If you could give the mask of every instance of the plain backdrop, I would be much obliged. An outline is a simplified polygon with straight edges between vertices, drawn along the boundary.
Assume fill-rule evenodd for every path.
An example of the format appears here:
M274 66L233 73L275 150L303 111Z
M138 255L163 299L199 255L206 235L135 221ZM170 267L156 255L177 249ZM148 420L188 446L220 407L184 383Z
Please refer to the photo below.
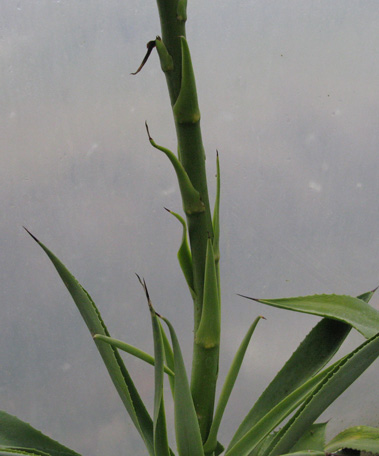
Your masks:
M153 138L173 150L177 149L165 81L155 52L139 75L131 76L144 57L146 43L160 33L156 3L137 0L9 0L0 2L0 347L0 408L16 415L85 456L146 454L139 436L125 412L79 314L47 257L22 228L23 224L54 251L93 296L112 335L152 352L150 316L135 271L146 279L155 308L172 321L179 334L186 360L190 364L192 332L192 303L175 257L181 236L181 226L163 208L182 211L175 175L167 159L148 144L144 123L147 119ZM188 6L187 32L197 79L211 197L214 201L216 148L220 155L222 189L221 212L221 261L223 320L220 380L224 377L235 351L250 323L260 314L267 318L258 325L225 416L221 440L225 444L263 389L319 318L272 309L238 297L236 293L268 298L324 293L359 295L378 286L379 168L378 164L379 74L379 11L377 1L247 0L209 2L190 0ZM379 426L378 362L322 416L330 422L330 434L355 423ZM153 397L153 368L125 355L127 365L150 411ZM343 353L363 342L363 337L353 331ZM379 299L376 295L370 303L378 309Z

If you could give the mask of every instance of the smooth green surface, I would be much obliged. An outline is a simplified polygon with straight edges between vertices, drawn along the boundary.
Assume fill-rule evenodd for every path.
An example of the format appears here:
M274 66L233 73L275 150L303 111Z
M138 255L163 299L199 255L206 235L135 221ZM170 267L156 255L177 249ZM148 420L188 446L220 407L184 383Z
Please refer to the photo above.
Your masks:
M225 409L229 399L242 364L245 354L254 331L258 323L262 317L258 317L249 328L248 331L240 345L239 349L237 351L227 375L222 389L220 395L215 412L215 414L207 441L204 445L204 452L212 453L217 448L217 435Z
M204 456L203 448L199 426L194 405L191 394L185 367L179 343L174 329L171 324L167 319L163 318L169 329L173 346L175 379L174 396L175 427L177 446L179 456Z
M249 298L261 303L280 308L336 319L351 325L367 338L374 336L378 332L379 324L379 312L361 299L343 295L317 295L300 297L277 299L261 299Z
M99 340L109 344L138 358L146 362L151 365L155 366L155 358L147 353L135 347L117 339L102 335L98 334L95 334L94 337L95 340ZM164 372L174 377L174 372L166 366L164 366Z

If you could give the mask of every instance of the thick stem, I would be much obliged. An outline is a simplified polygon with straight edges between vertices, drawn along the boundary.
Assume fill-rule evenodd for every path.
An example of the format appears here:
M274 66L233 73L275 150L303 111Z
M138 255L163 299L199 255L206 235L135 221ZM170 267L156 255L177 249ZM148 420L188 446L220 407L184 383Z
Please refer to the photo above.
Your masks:
M204 290L205 261L208 237L213 237L213 232L207 185L205 165L205 155L202 141L199 116L194 109L192 116L191 108L197 107L197 99L196 90L189 53L185 62L182 57L183 46L188 50L187 44L179 37L185 37L185 16L181 13L178 17L178 0L157 0L160 17L162 33L162 41L172 58L173 66L169 71L165 71L166 79L174 115L176 131L178 142L179 158L194 187L199 193L205 208L203 212L187 215L189 237L192 257L194 288L194 336L196 334L201 318ZM191 390L203 440L207 438L212 421L213 415L216 385L218 371L219 347L206 348L194 342L191 381ZM185 84L186 90L181 92ZM181 99L178 101L179 94Z

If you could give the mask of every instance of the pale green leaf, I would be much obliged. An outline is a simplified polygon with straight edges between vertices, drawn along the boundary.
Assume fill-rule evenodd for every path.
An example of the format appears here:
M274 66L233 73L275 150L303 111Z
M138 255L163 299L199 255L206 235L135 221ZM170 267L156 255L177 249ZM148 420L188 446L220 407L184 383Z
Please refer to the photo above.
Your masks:
M356 426L344 430L331 440L325 447L325 452L331 453L345 448L368 452L375 454L379 454L379 428L364 426Z
M254 331L259 321L262 317L258 317L250 327L239 348L237 351L227 375L222 389L220 395L211 427L206 443L204 445L204 451L210 453L216 450L217 444L217 435L226 406L229 399L242 364L245 354Z
M179 343L174 329L169 321L162 317L169 329L173 346L174 360L175 383L174 390L174 406L176 439L179 456L204 456L203 448L200 431L195 409L192 398L184 363Z
M328 295L327 294L310 296L276 299L258 299L242 296L260 303L284 309L305 313L312 314L339 320L352 326L367 338L370 338L379 332L379 312L362 299L344 295Z
M147 353L139 349L120 340L109 337L103 335L97 334L93 336L95 340L99 340L109 344L136 357L140 359L153 366L155 365L155 361L154 357ZM174 376L173 371L166 366L164 366L164 371L169 375Z

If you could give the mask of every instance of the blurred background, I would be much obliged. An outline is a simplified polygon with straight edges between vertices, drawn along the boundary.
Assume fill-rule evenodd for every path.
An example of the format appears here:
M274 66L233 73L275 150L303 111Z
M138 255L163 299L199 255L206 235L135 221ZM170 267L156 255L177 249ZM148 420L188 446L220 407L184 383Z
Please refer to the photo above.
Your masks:
M85 326L70 297L44 253L21 228L24 224L64 262L95 300L112 335L152 353L150 314L135 273L145 277L155 309L171 320L179 334L188 366L192 349L192 302L175 258L181 237L181 225L162 208L182 211L175 175L165 156L149 146L144 125L146 119L155 142L175 150L175 136L164 77L155 51L141 73L132 77L146 52L146 43L160 33L156 3L137 0L11 0L0 2L0 280L0 408L16 415L85 456L146 454L139 436L123 408ZM220 154L222 189L221 212L221 258L223 321L220 381L225 375L235 351L251 322L260 314L268 319L259 323L225 416L221 439L225 444L263 389L319 318L264 307L235 294L272 298L321 293L360 294L378 286L379 105L379 9L376 1L247 0L208 2L190 0L188 7L187 33L197 79L210 192L214 201L216 148ZM377 362L322 417L329 422L329 434L355 424L379 425L377 378L379 371ZM127 365L150 411L153 397L153 369L125 354ZM352 331L343 353L363 342L362 335ZM370 303L379 309L379 294Z

